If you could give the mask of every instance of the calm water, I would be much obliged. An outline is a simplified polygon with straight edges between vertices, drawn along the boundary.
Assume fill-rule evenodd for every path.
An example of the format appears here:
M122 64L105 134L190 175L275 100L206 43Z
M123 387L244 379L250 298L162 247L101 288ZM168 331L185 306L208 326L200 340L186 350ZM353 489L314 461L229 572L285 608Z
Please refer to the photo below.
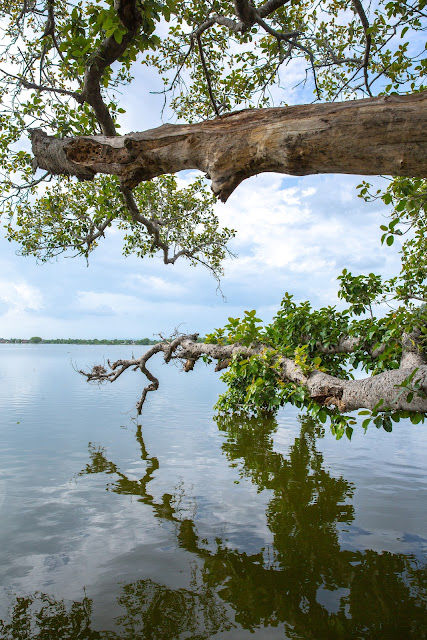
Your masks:
M143 640L271 638L314 639L425 639L427 635L427 508L426 491L427 426L399 423L392 434L372 428L365 436L360 428L351 442L339 441L290 409L280 413L276 421L244 423L214 421L212 407L222 386L217 374L201 364L189 375L159 362L155 368L162 382L159 392L150 394L142 416L136 422L131 411L144 382L137 372L110 386L90 386L72 368L71 361L83 366L132 354L132 347L35 345L0 345L0 600L0 639L86 639Z

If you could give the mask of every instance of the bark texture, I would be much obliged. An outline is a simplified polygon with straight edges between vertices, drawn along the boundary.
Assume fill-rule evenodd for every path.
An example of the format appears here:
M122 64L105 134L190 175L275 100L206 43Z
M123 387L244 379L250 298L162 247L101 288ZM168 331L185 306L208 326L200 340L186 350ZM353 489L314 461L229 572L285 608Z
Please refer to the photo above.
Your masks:
M373 410L382 399L381 411L389 410L400 411L427 412L427 366L425 357L418 347L413 337L404 335L402 340L403 350L400 368L387 371L378 375L360 380L345 380L317 370L306 373L292 359L278 355L278 377L285 382L291 382L306 388L313 400L324 406L334 405L343 413L363 408ZM258 355L267 348L263 345L249 347L236 344L225 345L197 343L197 334L180 336L171 341L157 344L146 351L141 357L109 363L109 370L99 366L93 368L91 372L79 371L90 381L114 381L130 368L134 370L141 370L151 383L144 389L137 406L139 414L148 392L158 389L159 381L147 369L147 361L156 353L164 353L165 363L175 358L184 362L184 371L192 371L198 359L204 356L218 361L216 371L226 368L235 354L246 358ZM412 383L418 383L424 398L414 393L412 400L408 402L409 389L402 391L400 386L416 370ZM344 348L346 339L341 341Z
M125 188L132 188L142 181L167 173L188 169L200 169L212 180L212 190L222 201L226 201L235 188L245 179L262 172L274 172L296 175L327 173L427 177L427 91L405 96L386 96L354 101L241 111L197 124L183 125L164 125L155 129L119 136L100 136L82 137L60 140L39 133L32 133L33 152L39 167L53 173L75 174L79 179L88 179L96 173L116 174ZM60 158L66 158L62 167Z

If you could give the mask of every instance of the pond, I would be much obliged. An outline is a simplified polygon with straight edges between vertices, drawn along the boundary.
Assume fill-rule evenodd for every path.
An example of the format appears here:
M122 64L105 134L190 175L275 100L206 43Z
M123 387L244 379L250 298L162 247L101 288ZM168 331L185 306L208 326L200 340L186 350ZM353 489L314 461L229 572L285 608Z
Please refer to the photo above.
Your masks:
M150 395L138 420L132 410L143 386L142 376L136 372L110 386L91 386L73 370L73 362L82 367L131 354L145 347L54 345L0 345L0 396L1 418L0 461L0 639L90 639L139 640L278 638L329 640L427 638L427 506L426 491L427 427L401 421L390 435L382 430L356 428L352 440L336 441L326 429L292 409L283 409L276 418L263 421L216 420L213 406L223 387L218 374L201 363L189 374L159 360L154 369L160 380L160 390Z

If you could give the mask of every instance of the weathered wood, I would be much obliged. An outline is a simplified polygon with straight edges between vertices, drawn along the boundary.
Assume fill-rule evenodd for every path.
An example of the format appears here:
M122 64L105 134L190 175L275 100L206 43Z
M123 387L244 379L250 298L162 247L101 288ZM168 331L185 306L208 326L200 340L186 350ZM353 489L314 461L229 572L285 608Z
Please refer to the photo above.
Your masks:
M340 412L348 412L362 408L373 410L383 400L379 411L393 410L398 411L427 412L427 366L426 357L417 344L418 330L410 335L402 334L402 356L399 369L394 369L360 380L346 380L319 370L304 372L294 360L276 353L277 377L285 382L291 382L305 388L311 398L321 405L337 407ZM141 357L128 360L119 360L109 365L111 370L107 371L101 366L94 367L90 372L79 371L90 381L108 381L113 382L129 369L142 371L151 383L143 389L141 397L137 404L137 410L140 414L148 392L158 389L159 381L147 370L147 363L154 354L163 353L166 363L173 359L178 359L185 363L184 370L191 371L199 358L206 356L210 359L219 361L215 371L221 370L229 365L233 356L248 358L259 355L269 347L265 345L245 346L238 344L209 344L197 342L198 334L186 336L181 336L170 342L158 343L146 351ZM411 374L415 374L413 382L418 384L424 395L401 393L400 387ZM357 348L356 342L344 336L332 349L336 353L349 353Z
M224 202L244 179L262 172L275 172L294 175L329 173L376 175L380 174L419 177L427 177L427 91L417 94L402 96L386 96L354 101L241 111L200 123L185 125L166 125L150 130L115 137L101 136L68 138L61 141L67 161L63 174L75 173L79 178L88 179L94 173L118 174L124 186L133 188L140 182L167 173L188 169L200 169L212 180L212 191ZM39 167L52 172L52 162L49 156L49 141L55 145L55 172L62 173L58 163L58 139L42 136L33 134L33 151Z

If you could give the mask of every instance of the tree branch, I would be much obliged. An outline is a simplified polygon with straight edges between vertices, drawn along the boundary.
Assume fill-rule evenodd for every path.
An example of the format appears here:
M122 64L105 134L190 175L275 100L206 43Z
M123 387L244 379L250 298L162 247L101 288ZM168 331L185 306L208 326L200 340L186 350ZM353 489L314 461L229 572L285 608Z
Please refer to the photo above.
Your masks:
M82 100L91 105L105 135L116 136L116 128L112 117L102 98L100 84L104 71L110 66L124 53L140 29L142 21L141 13L137 0L115 0L115 8L127 32L119 44L113 36L104 39L97 50L91 55L86 67L81 95Z
M170 246L165 242L161 240L160 234L162 225L162 221L149 219L142 215L133 196L132 191L128 188L122 185L121 190L126 206L134 221L145 226L145 227L152 238L153 248L156 247L163 251L163 260L164 264L174 264L179 257L186 255L191 258L193 253L197 253L198 248L194 248L194 252L190 252L186 250L182 250L170 257Z
M279 8L290 2L290 0L268 0L265 4L258 8L258 13L261 18L264 18L268 16Z
M408 339L404 338L404 353L418 354L419 358L402 357L401 367L361 380L347 380L316 370L306 372L290 358L279 355L275 356L277 375L280 380L303 386L314 401L325 406L335 405L341 412L347 412L362 408L373 410L382 399L381 411L392 410L396 411L403 410L427 412L427 395L423 397L416 395L408 402L406 393L399 393L399 388L415 370L414 382L418 383L420 391L427 392L427 367L424 356L414 346L414 335ZM185 371L191 371L196 361L203 356L218 361L217 371L226 367L234 356L248 358L259 355L268 350L268 346L262 345L248 347L237 344L226 345L197 343L197 334L177 336L174 340L160 343L150 348L141 357L128 360L119 360L113 363L108 362L109 371L100 365L96 366L89 372L79 371L91 382L113 382L130 368L142 371L151 383L144 388L136 409L140 413L148 392L158 388L159 382L148 370L146 366L149 359L157 353L163 352L165 362L178 359L183 362Z
M255 23L258 13L254 5L248 0L233 0L234 7L235 13L244 26L244 30L248 29Z
M237 33L241 33L243 27L243 23L234 21L233 19L214 14L195 29L191 34L191 39L197 38L199 36L204 32L215 24L228 27L232 32Z
M59 139L47 136L38 130L31 132L33 152L38 166L54 174L76 175L80 179L92 179L95 172L118 175L123 186L130 189L141 182L163 174L188 169L199 169L211 177L213 193L224 202L243 180L265 171L299 175L322 173L338 173L427 177L427 91L405 96L392 95L353 101L266 109L251 109L225 115L214 120L188 125L164 125L156 129L116 137L94 136Z
M33 89L39 92L49 92L61 95L66 95L71 97L76 100L79 104L83 104L84 100L80 93L60 88L53 87L49 87L31 82L28 81L23 78L15 76L4 71L5 70L0 70L1 72L10 77L12 77L19 81L25 89Z
M372 45L372 40L371 36L369 32L369 23L365 12L360 0L352 0L352 4L360 19L364 30L366 41L365 52L363 64L365 84L365 86L369 96L373 96L370 89L368 74L368 68L371 45Z
M212 106L217 117L221 114L220 113L213 94L210 76L206 63L204 54L201 39L199 34L197 40L200 56L200 58L207 84L208 92Z

